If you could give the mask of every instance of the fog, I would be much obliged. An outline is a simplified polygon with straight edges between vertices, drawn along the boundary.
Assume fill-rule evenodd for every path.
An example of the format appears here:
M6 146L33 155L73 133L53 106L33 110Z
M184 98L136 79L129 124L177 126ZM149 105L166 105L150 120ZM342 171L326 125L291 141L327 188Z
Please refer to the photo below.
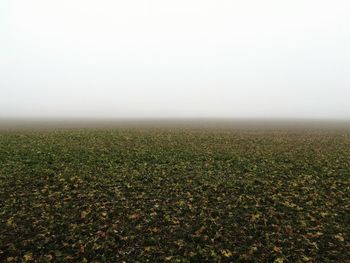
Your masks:
M0 5L0 118L277 118L350 119L350 2L345 0L298 0L292 1L268 0L264 1L254 0L241 1L223 0L180 0L176 1L158 0L99 1L75 0L48 1L44 0L1 0Z

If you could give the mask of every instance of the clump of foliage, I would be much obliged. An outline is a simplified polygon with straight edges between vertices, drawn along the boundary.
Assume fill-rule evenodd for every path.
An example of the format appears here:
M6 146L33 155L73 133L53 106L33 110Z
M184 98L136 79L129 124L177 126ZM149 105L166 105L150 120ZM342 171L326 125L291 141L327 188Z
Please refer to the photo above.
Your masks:
M182 262L346 262L350 259L350 134L346 132L302 132L282 131L276 132L179 129L131 129L91 130L22 131L0 132L0 262L155 262L159 261Z

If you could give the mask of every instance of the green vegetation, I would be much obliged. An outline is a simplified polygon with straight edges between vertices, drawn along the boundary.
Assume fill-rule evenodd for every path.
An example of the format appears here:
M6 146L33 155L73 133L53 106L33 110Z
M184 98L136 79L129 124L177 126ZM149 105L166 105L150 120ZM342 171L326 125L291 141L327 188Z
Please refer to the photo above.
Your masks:
M253 262L347 262L350 258L350 132L282 131L277 132L191 129L140 129L28 131L0 131L0 262L136 262L154 262L158 261L181 262Z

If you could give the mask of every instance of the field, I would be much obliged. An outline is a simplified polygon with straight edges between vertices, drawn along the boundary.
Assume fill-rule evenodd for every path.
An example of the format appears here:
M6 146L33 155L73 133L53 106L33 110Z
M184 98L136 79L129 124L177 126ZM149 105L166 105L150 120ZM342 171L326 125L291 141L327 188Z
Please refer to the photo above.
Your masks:
M142 128L82 129L0 130L0 262L163 262L350 262L350 131L250 130L187 128Z

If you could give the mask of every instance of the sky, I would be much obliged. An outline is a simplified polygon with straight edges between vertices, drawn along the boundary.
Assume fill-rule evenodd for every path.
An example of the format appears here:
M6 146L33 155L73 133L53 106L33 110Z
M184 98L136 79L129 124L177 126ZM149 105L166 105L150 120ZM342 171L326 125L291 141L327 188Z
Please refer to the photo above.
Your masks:
M57 118L278 118L323 118L350 119L350 2L346 0L240 0L129 0L125 1L111 0L0 0L0 118L24 117Z

